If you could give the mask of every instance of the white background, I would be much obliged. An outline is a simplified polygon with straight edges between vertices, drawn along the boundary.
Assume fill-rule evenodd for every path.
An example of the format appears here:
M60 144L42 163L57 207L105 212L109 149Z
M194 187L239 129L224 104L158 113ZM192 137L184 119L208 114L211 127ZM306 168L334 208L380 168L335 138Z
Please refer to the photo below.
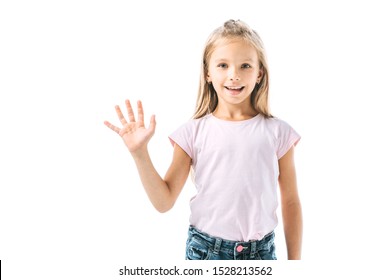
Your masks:
M191 117L195 104L198 85L202 49L208 34L229 19L241 19L258 31L264 41L268 56L271 80L271 110L273 114L289 122L303 137L295 151L300 194L304 212L304 236L303 257L306 270L322 275L337 271L346 275L373 275L385 268L380 265L389 255L388 201L389 114L388 110L390 50L389 32L390 20L384 1L93 1L79 0L75 1L0 1L0 258L3 262L3 278L11 279L116 279L118 269L124 266L183 262L189 212L188 202L195 190L189 179L174 208L166 214L160 214L151 206L141 185L132 159L119 137L103 125L104 119L119 124L113 107L126 99L143 101L147 121L152 113L157 115L157 131L150 143L150 152L157 169L163 176L171 160L172 149L166 136ZM278 258L284 261L286 254L282 224L279 224L276 241Z

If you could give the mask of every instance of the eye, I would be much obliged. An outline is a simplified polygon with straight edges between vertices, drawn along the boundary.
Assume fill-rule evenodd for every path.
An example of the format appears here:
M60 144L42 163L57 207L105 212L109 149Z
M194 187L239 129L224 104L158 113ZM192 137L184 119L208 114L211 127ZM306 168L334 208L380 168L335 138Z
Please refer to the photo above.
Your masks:
M245 63L240 67L243 68L251 68L251 65L247 64L249 63Z
M217 67L222 68L226 68L229 66L225 63L221 63L217 65Z

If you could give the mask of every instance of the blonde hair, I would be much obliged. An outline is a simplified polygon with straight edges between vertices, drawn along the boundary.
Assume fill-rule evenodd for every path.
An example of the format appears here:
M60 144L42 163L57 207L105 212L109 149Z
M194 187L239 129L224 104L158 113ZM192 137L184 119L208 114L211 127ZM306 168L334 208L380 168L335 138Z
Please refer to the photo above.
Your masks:
M212 112L216 109L218 102L218 97L212 84L207 83L208 64L212 53L215 49L218 41L222 39L241 39L252 45L256 50L259 60L260 69L262 70L262 77L260 81L255 87L251 95L251 104L254 109L265 117L268 118L272 117L269 111L268 98L269 84L268 67L266 59L264 46L260 36L245 23L239 20L228 20L223 25L212 32L207 41L203 53L200 80L196 108L193 118L196 119L200 118Z

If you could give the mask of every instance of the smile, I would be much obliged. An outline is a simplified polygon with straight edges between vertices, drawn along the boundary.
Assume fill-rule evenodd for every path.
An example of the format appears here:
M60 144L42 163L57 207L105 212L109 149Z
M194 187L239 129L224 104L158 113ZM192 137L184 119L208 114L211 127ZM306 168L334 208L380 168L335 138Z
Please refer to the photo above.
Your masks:
M229 87L225 86L226 89L231 90L241 90L245 87L241 86L243 87Z
M227 93L233 96L239 95L242 91L245 88L242 86L235 86L233 87L225 86L225 89L227 89Z

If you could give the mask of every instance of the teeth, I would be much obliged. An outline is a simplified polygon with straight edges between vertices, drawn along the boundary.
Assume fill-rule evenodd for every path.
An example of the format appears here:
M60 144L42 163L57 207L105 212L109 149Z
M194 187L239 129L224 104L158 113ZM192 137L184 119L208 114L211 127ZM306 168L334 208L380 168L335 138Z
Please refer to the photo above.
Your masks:
M243 88L241 87L227 87L228 89L233 90L237 90Z

